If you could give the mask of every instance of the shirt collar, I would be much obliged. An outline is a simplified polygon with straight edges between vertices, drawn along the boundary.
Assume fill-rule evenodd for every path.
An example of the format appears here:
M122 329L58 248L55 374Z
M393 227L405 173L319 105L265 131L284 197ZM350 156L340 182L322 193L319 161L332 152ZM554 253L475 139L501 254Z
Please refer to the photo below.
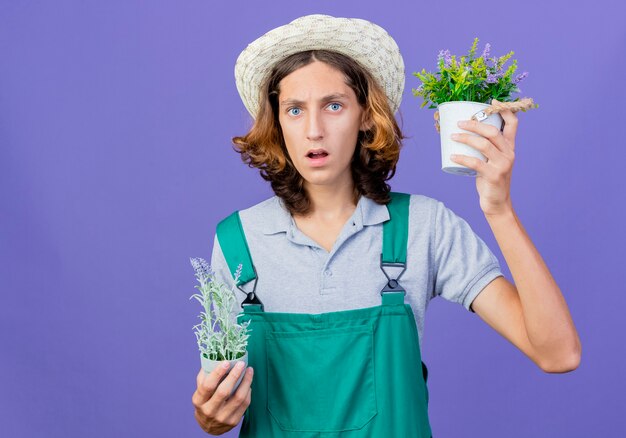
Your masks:
M384 222L390 219L389 212L386 205L382 205L363 195L361 195L351 219L359 229L363 226L373 225ZM263 234L272 234L280 232L288 232L293 223L293 219L289 211L284 204L283 199L275 195L273 201L269 206L267 217L263 229Z

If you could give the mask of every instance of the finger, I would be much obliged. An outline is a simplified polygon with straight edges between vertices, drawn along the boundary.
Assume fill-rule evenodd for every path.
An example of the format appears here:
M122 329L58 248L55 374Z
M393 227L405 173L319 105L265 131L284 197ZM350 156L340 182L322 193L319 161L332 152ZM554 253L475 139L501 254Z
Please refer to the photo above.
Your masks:
M482 160L478 158L465 155L456 154L456 155L449 157L453 162L457 163L472 169L476 171L481 174L483 174L487 166L487 164Z
M495 160L499 152L499 148L493 144L493 140L487 139L483 137L471 134L452 134L451 137L452 140L466 144L472 147L480 152L487 158L491 160Z
M249 366L245 371L245 375L236 391L228 400L224 408L228 416L233 420L238 422L250 403L251 385L253 378L253 369Z
M230 365L229 361L225 360L218 366L209 373L206 373L202 368L197 377L197 388L192 397L192 402L195 407L198 408L209 400L215 392L220 382L228 372L228 369Z
M499 129L492 125L475 120L471 119L459 121L458 126L463 131L470 131L467 133L462 133L461 139L470 138L471 136L479 138L481 136L488 140L495 147L502 152L507 151L509 147L502 133Z
M232 422L238 424L241 420L249 406L251 402L252 393L252 389L250 387L244 397L243 402L238 405L238 406L229 418Z
M234 387L240 375L244 372L246 364L242 361L238 361L233 369L228 374L224 380L218 385L213 394L207 403L209 408L221 405L230 397Z
M517 130L518 122L518 117L510 109L506 109L499 112L503 119L505 123L503 131L503 135L506 140L508 140L513 149ZM492 102L498 102L495 98Z

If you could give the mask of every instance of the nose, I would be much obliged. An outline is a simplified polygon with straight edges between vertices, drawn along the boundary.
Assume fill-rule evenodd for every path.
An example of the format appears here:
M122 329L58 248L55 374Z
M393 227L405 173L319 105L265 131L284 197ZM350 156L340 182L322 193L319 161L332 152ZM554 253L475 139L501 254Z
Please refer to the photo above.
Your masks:
M320 140L323 136L323 128L322 123L321 116L318 112L314 111L309 111L306 120L306 127L307 139L313 141Z

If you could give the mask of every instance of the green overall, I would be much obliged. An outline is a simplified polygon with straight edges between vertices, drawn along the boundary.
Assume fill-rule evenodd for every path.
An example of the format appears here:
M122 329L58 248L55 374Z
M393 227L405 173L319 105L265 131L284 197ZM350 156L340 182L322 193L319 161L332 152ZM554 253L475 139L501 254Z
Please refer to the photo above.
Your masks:
M316 314L265 312L261 301L252 290L242 304L243 312L238 315L237 322L251 321L247 348L249 365L255 369L251 389L251 403L245 413L239 437L264 438L396 437L427 438L432 437L428 416L427 369L421 358L418 334L412 309L404 300L406 292L397 281L406 268L408 227L409 193L391 192L392 201L387 205L391 218L383 223L383 251L381 255L381 268L389 281L381 291L381 306ZM217 225L217 237L232 275L240 264L244 265L236 287L251 281L257 278L239 216L237 210ZM391 280L382 266L404 266L398 278Z

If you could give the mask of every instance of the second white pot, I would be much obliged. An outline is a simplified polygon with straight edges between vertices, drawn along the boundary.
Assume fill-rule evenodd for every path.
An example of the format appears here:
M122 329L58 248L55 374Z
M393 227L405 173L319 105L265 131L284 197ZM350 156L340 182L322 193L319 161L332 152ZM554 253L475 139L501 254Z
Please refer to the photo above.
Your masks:
M465 155L478 158L483 161L486 161L485 156L479 151L473 147L450 138L453 133L465 133L475 136L481 136L478 134L458 127L457 122L463 120L469 120L473 115L490 106L486 103L466 101L451 101L438 104L441 147L441 153L442 171L449 173L464 176L476 176L476 171L468 167L455 162L450 159L450 155L455 154ZM501 129L503 123L503 119L498 112L490 115L479 123L489 124Z

